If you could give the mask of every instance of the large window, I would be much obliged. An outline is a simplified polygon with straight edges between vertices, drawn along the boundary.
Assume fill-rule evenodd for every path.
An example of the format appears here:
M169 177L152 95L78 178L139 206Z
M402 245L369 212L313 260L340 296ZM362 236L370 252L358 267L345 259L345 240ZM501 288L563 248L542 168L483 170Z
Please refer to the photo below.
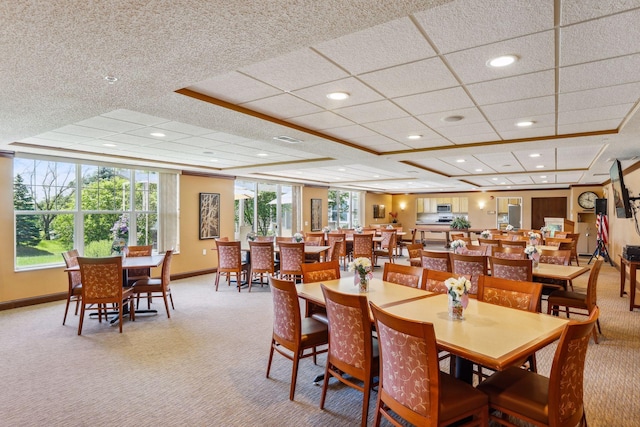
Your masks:
M17 269L22 269L57 264L62 261L61 252L76 248L85 256L107 256L120 249L120 244L133 245L152 245L157 249L158 215L158 188L159 176L157 172L128 169L108 166L100 166L32 159L16 158L14 162L14 198L16 254L15 263Z
M329 190L328 195L328 224L331 229L344 228L353 228L362 225L360 216L362 196L361 192L355 192L339 190Z

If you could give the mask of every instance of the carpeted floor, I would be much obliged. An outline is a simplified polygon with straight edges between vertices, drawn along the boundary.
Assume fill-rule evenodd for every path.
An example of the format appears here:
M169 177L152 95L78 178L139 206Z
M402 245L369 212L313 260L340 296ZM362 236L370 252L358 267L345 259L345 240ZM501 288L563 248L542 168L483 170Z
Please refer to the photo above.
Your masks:
M167 320L161 300L156 299L154 305L161 310L159 315L125 322L123 335L117 328L86 319L82 337L77 336L78 317L70 314L65 327L61 325L65 302L59 302L0 312L0 385L0 426L75 426L111 424L125 426L210 426L354 426L359 424L361 393L332 382L324 411L318 408L321 389L310 381L323 370L321 357L317 366L308 358L301 362L295 401L288 401L291 362L276 354L270 379L265 378L271 330L272 308L268 287L254 287L251 293L221 284L219 292L213 290L213 276L209 275L172 282L176 309ZM600 275L598 295L603 333L600 344L590 343L587 356L585 400L589 426L640 426L640 311L628 312L628 297L619 298L619 272L605 263ZM555 344L538 353L539 372L548 375ZM587 275L575 281L576 289L585 288ZM373 392L370 415L375 404Z

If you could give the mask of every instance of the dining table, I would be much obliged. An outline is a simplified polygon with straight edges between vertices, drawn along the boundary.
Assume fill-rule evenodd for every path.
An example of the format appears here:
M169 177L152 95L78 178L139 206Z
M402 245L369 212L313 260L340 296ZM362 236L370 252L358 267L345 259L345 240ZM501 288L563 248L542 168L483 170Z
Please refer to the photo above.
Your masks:
M534 279L553 279L561 281L565 284L565 291L567 287L566 284L572 284L573 279L574 279L585 273L590 271L590 268L585 266L580 266L564 265L544 263L540 263L535 267L533 268L532 273Z

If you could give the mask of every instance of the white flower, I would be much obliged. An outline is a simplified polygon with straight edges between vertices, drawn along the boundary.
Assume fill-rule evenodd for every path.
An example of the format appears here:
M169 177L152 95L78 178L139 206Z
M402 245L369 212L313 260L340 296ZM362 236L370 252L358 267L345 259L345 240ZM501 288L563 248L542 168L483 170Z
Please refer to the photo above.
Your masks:
M363 232L363 228L361 226L357 226L355 229L356 233L361 233Z
M512 231L514 228L514 226L510 224L506 226L506 231Z
M524 251L526 253L524 254L531 255L538 252L537 251L536 247L532 245L528 245L528 247L527 245Z
M470 281L464 277L460 277L456 278L452 277L447 279L444 283L448 290L448 292L455 300L459 300L463 295L468 293L471 285Z
M480 233L480 234L483 239L489 239L491 236L491 232L489 230L485 230Z
M371 269L372 265L370 259L365 257L358 257L348 264L348 271L356 271L358 274L363 275L369 273Z
M539 233L533 232L529 232L528 235L530 240L539 240L541 236L540 235Z
M293 236L296 242L301 242L303 239L303 235L300 233L295 233Z
M545 226L541 227L540 231L543 233L545 233L549 231L549 228Z
M324 228L323 226L323 232L328 233L332 230L331 229L329 226L325 226Z
M454 240L451 244L451 248L453 248L455 250L461 247L466 247L466 242L463 240L457 239L459 240Z
M386 228L389 229L393 229L394 227L393 226L389 224L389 226L388 224Z

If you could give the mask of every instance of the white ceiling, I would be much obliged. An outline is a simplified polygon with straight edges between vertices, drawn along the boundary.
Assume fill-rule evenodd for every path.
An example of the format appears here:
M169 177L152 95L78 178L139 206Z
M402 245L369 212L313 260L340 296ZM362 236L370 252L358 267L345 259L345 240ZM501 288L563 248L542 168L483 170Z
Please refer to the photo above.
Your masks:
M637 113L640 86L640 0L538 0L525 3L507 0L401 1L294 1L265 2L177 0L172 2L121 0L83 4L61 0L47 3L18 0L0 5L0 53L4 59L0 76L0 150L88 159L104 158L121 163L396 193L566 187L577 184L598 184L607 180L612 159L619 158L628 166L640 155L640 117ZM488 59L511 53L520 58L513 66L498 68L486 66ZM327 99L327 92L346 91L351 96L342 102ZM293 144L272 139L283 135L301 141ZM514 125L523 119L535 122L529 129ZM443 121L448 116L463 116L459 122ZM105 75L119 78L111 85Z

